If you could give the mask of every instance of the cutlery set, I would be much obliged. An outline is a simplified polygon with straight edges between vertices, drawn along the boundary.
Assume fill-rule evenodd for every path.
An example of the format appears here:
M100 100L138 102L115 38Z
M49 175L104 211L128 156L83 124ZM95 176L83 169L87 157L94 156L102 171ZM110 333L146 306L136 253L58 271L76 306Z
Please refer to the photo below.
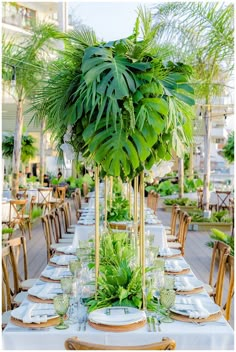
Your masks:
M78 330L81 331L81 330L86 331L88 318L87 315L80 320L79 321L79 325Z
M161 332L161 321L158 317L153 315L149 315L148 317L147 315L147 322L148 328L148 332L155 332L157 331L156 326L156 324L158 328L158 332Z

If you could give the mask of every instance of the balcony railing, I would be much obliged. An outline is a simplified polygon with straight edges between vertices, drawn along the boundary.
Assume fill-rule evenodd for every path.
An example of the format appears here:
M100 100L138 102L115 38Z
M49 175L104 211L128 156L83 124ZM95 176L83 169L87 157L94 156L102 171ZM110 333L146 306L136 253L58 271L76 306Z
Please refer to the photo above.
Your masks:
M20 5L14 3L12 4L7 2L3 2L2 7L2 22L8 24L25 29L31 29L34 24L35 26L36 20L36 11Z

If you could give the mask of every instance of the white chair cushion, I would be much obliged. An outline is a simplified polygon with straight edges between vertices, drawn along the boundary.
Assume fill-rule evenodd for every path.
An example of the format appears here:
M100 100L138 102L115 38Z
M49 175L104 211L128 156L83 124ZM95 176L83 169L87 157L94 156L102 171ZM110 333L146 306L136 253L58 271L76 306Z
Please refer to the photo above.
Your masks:
M28 295L28 291L22 291L16 295L13 300L13 302L17 304L18 305L20 305L23 301Z
M22 290L26 291L27 290L33 286L34 286L35 282L36 284L37 279L36 278L34 279L29 279L25 280L20 283L20 288L21 286Z
M205 284L203 285L205 290L206 290L209 295L212 294L214 293L212 292L214 292L212 287L208 284L203 283Z
M168 245L169 249L170 248L178 249L181 248L181 244L178 242L169 242Z
M2 327L5 327L8 323L10 319L11 315L11 310L9 311L7 311L2 314Z

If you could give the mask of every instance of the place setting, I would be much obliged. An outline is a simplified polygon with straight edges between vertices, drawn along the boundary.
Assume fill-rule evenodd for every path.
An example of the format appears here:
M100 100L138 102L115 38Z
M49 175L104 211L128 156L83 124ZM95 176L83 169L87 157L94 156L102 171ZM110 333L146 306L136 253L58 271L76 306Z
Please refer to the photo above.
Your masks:
M186 297L176 296L176 301L174 305L170 309L171 314L170 315L173 319L186 322L194 322L198 323L216 321L222 317L222 313L220 307L212 301L210 299L204 300L200 298L192 297Z
M166 258L165 263L165 273L172 275L181 275L189 273L190 270L190 266L183 260L177 260L171 259L173 260L167 260Z
M146 317L145 312L136 308L132 307L114 307L110 306L112 307L108 307L95 310L88 315L88 324L92 327L98 330L107 331L111 331L118 332L135 330L140 328L146 324Z
M61 283L47 283L45 282L44 284L36 285L29 289L27 298L31 301L37 303L53 303L53 299L59 294L63 293L61 286Z
M54 256L50 258L49 265L54 266L64 267L64 266L68 267L70 261L78 259L77 258L77 256L67 254L69 255L54 255Z
M199 293L203 291L204 290L204 286L203 282L199 280L193 276L175 276L174 281L174 288L178 294L186 295L191 294Z
M45 270L41 273L40 280L47 282L55 282L59 283L61 278L64 277L69 277L73 275L69 269L70 268L62 268L58 267L56 268L51 266L47 266Z
M159 252L158 255L159 257L168 258L172 258L181 256L181 251L179 249L165 248L159 248Z

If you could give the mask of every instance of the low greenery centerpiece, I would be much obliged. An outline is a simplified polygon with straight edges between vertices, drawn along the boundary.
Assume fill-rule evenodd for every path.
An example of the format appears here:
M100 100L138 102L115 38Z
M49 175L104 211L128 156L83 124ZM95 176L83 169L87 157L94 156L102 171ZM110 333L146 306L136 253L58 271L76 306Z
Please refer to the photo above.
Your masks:
M142 308L143 301L142 300L142 281L141 268L137 263L136 249L132 244L129 238L128 233L124 232L110 232L103 235L100 244L100 265L99 269L100 271L98 281L99 285L96 300L94 296L87 301L89 311L104 307L113 306L129 306L138 308ZM155 304L150 296L149 301L149 307L155 309ZM146 271L150 270L146 267Z
M112 202L112 206L108 209L107 216L107 220L108 222L127 221L132 220L132 216L130 214L130 206L129 201L125 198L118 194L116 196Z

